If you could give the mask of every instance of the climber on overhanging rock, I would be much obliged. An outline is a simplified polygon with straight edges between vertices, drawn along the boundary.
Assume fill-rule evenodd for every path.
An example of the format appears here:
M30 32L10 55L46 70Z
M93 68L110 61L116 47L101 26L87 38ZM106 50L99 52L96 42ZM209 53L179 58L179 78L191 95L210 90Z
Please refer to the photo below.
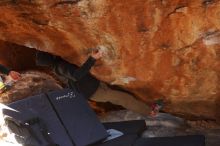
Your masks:
M69 88L72 88L77 90L83 94L85 98L98 102L111 102L111 103L123 106L123 107L133 111L138 112L142 114L147 114L152 110L144 103L139 101L132 95L122 91L117 91L113 89L109 88L110 87L103 83L99 84L101 82L91 75L89 73L90 68L93 66L96 60L101 58L104 57L104 52L100 52L101 50L97 52L93 52L92 55L88 59L80 68L75 65L68 62L57 56L52 55L48 53L39 51L36 54L36 64L40 66L50 67L56 74L67 79L68 81ZM123 99L127 99L125 103ZM97 50L95 49L88 49L91 50Z
M20 73L17 72L9 69L4 66L0 64L0 72L6 75L7 75L5 81L3 81L3 80L0 76L0 93L1 93L8 89L8 87L10 87L13 83L14 82L20 79L21 76Z
M62 76L68 79L68 84L69 88L76 90L84 95L84 97L88 99L96 91L99 86L99 80L98 80L89 74L89 71L96 61L102 57L102 52L98 50L97 51L93 51L91 55L87 60L80 68L75 65L68 62L62 59L61 57L52 55L46 52L37 51L36 56L36 64L40 66L44 66L49 67L58 75Z

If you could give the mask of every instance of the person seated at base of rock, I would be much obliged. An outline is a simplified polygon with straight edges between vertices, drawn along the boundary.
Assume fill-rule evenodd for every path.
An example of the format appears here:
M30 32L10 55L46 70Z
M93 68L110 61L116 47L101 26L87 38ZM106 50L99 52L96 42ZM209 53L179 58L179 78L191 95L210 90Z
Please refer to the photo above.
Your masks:
M4 82L1 76L0 77L0 93L3 93L6 89L7 91L7 87L12 85L13 83L14 82L20 79L21 76L20 73L17 72L9 69L6 67L0 64L0 73L7 75L5 80Z
M76 89L79 92L83 94L86 99L87 99L93 95L97 89L100 83L100 81L98 80L90 74L89 73L90 70L97 60L101 58L103 56L101 51L97 50L98 51L93 51L92 53L81 67L79 67L66 61L60 57L59 56L55 56L49 53L40 51L37 51L36 56L36 63L38 66L42 66L49 67L59 76L65 77L68 81L68 87L72 89Z

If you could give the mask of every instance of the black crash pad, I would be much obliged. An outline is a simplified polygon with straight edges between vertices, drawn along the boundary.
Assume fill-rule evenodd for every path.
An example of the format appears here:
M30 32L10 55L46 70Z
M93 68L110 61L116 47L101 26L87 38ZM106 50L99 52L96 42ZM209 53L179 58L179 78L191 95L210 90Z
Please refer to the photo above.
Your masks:
M71 138L74 142L76 146L84 146L90 144L95 143L104 139L108 136L106 130L102 124L101 124L93 110L90 107L87 101L82 95L75 91L68 89L64 90L63 90L51 92L47 93L49 99L60 118L63 124Z
M166 137L147 138L141 138L134 134L133 135L129 134L128 134L112 140L104 143L93 145L94 146L205 146L205 137L202 135L194 135L184 136Z
M188 136L183 136L167 137L163 137L147 138L140 138L135 142L134 146L205 146L205 137L202 135L186 135Z
M22 119L22 117L28 118L24 116L25 111L29 111L44 121L45 124L50 135L49 135L52 141L60 146L85 146L105 139L108 135L102 123L101 124L96 115L90 107L87 101L82 95L75 91L68 89L63 90L55 91L40 95L27 98L13 103L8 105L10 107L20 112L23 115L20 117L16 117Z
M52 141L60 146L73 146L73 145L63 126L59 120L56 114L47 98L44 94L41 94L41 95L29 97L25 99L9 104L8 106L17 111L21 114L24 113L22 116L24 116L18 118L22 119L27 112L31 112L32 113L36 116L40 117L46 125L47 129L47 130L50 134L49 136L52 140ZM13 114L11 111L10 116L15 118L16 119L17 114ZM8 114L8 112L7 110L3 110L3 114ZM45 146L42 144L38 145L41 146Z

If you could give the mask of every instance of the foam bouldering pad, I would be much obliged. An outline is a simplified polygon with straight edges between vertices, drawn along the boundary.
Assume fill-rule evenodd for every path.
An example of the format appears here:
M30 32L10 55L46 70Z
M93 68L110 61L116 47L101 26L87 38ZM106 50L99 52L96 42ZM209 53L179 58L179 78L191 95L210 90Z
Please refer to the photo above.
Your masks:
M205 137L202 135L186 135L188 136L183 136L167 137L163 137L147 138L139 138L134 144L134 146L205 146Z
M49 136L52 142L60 146L73 146L73 144L70 139L67 133L59 119L57 115L46 96L44 95L46 94L42 94L40 95L34 96L9 104L8 106L17 112L18 112L23 116L17 117L20 115L16 114L10 113L10 116L20 121L22 121L22 118L28 119L27 115L24 115L28 112L33 113L32 116L29 117L32 118L33 114L35 117L39 117L44 123L47 130L49 134L48 136ZM31 141L27 144L31 145L31 144L35 146L44 146L44 144L42 143L38 145L34 144L31 143ZM8 110L7 113L5 110L5 114L8 114ZM4 115L4 111L3 109L3 113ZM27 143L23 143L24 145Z
M76 91L68 89L64 89L66 90L55 91L47 93L49 99L60 118L65 128L68 132L69 135L74 142L76 146L85 146L90 144L95 143L104 139L108 136L106 130L103 125L99 120L94 112L90 107L86 99L81 94Z

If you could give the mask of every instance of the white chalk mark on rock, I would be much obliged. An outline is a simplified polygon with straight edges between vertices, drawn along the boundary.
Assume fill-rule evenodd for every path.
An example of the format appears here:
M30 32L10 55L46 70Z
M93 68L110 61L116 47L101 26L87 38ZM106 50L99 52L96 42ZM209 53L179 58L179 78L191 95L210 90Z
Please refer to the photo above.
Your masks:
M133 81L136 81L137 79L133 77L129 76L124 76L126 77L120 77L116 79L116 80L111 83L113 85L121 85L128 84Z
M207 36L203 39L203 43L208 46L213 45L220 44L220 32L215 32Z

